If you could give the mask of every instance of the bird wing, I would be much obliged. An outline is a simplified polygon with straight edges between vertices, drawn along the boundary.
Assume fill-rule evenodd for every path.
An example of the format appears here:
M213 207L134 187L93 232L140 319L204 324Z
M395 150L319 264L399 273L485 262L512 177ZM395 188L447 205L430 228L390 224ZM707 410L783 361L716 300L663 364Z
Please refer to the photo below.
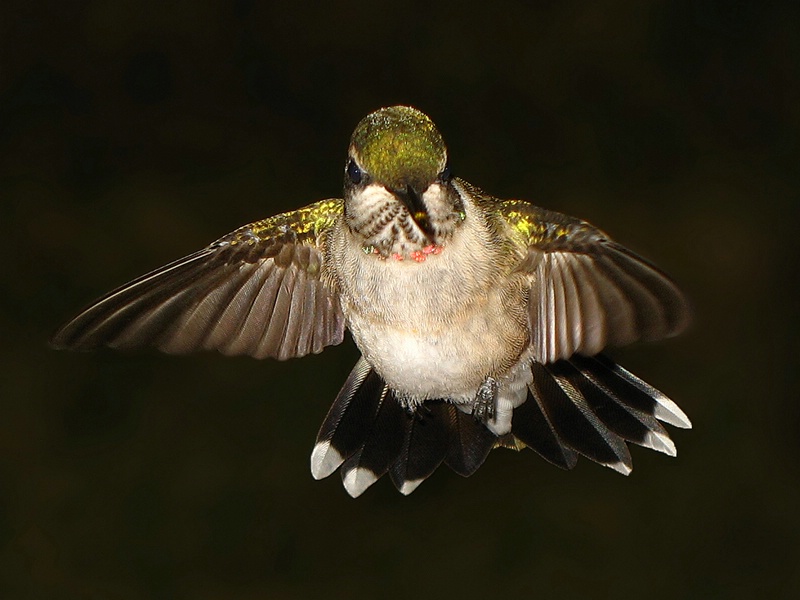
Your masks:
M201 250L140 277L100 298L59 330L50 341L54 347L86 350L105 345L116 348L130 348L152 345L165 352L179 354L201 349L216 350L229 355L247 354L257 358L272 357L281 360L318 352L343 340L344 321L337 295L320 276L324 260L323 248L327 232L343 212L343 201L333 198L241 227Z
M609 238L605 233L585 222L562 214L542 209L523 201L509 200L498 203L500 215L511 229L513 237L527 250L519 268L530 276L529 315L531 327L531 340L535 360L546 363L569 357L576 353L593 356L607 346L618 346L641 340L655 340L675 335L684 330L689 323L690 313L686 298L671 279L651 263Z

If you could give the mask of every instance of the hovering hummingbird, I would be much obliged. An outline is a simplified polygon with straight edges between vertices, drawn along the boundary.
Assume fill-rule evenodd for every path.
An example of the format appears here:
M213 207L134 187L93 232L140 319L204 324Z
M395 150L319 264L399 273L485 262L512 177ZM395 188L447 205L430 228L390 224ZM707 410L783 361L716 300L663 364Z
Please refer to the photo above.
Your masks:
M241 227L201 250L140 277L97 300L54 334L53 347L83 350L97 347L130 348L151 345L175 355L202 349L281 360L320 352L327 346L341 343L347 328L362 354L325 418L311 456L311 475L319 480L339 469L347 492L356 498L386 472L400 492L408 495L443 462L464 477L476 471L493 448L532 449L559 467L571 469L580 454L626 475L633 469L627 441L675 456L675 446L659 421L689 429L690 421L671 399L599 353L606 347L674 336L686 328L690 314L683 294L664 273L587 222L516 200L498 200L452 174L444 141L431 119L415 108L394 105L366 115L352 135L344 171L344 198L324 200Z

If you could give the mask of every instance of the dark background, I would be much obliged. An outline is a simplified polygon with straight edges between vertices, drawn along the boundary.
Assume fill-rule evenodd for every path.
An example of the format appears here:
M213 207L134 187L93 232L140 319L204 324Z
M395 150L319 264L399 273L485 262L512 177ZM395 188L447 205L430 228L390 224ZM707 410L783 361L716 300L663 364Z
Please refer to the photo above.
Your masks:
M798 257L800 11L778 2L621 0L457 3L142 1L4 2L0 11L0 231L4 239L0 303L0 598L58 599L383 597L698 598L800 597L800 402L798 398ZM623 364L673 397L695 422L693 431L672 431L680 452L676 460L634 447L635 472L627 479L582 459L573 472L562 472L529 452L496 451L472 478L464 480L443 467L407 499L382 480L357 501L347 497L337 476L313 482L307 463L318 426L357 356L351 342L305 359L282 363L208 354L177 358L151 352L74 354L49 350L45 342L56 327L94 297L152 268L195 250L244 223L339 193L348 134L365 113L392 103L410 103L430 113L447 139L455 173L501 197L518 197L585 218L664 267L685 287L697 310L694 328L680 339L617 351Z

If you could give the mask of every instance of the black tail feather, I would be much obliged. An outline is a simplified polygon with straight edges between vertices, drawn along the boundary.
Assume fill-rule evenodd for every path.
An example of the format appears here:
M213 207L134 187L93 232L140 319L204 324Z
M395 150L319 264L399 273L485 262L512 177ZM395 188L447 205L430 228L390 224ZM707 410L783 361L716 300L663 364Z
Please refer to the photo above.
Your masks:
M357 497L388 471L390 467L398 461L411 419L388 389L384 387L379 403L378 412L370 427L367 423L363 432L364 440L359 449L346 460L340 469L345 488L351 496Z
M565 469L572 469L577 462L577 454L570 448L562 442L537 399L529 389L526 401L514 410L512 422L512 434L524 444L536 451L541 457L558 466Z
M426 403L413 417L407 428L404 444L399 457L390 470L391 479L397 489L405 495L409 494L438 468L446 456L449 444L448 416L449 408L444 401L434 401Z
M547 460L560 467L570 469L576 465L578 453L627 475L633 467L627 441L673 455L676 449L659 420L682 427L692 426L685 414L667 397L607 358L574 356L551 364L532 363L533 378L525 401L514 410L510 433L499 438L471 415L447 400L428 400L413 413L406 410L381 378L362 357L355 366L322 424L311 459L312 474L318 479L329 475L339 468L347 492L356 497L387 472L400 493L409 494L443 463L465 478L478 469L494 447L531 448Z
M320 429L311 459L311 473L317 480L326 477L335 471L341 464L361 447L365 440L365 426L371 425L380 406L379 400L386 394L386 385L362 357L354 368L333 404Z
M567 361L559 361L550 365L533 364L533 376L532 391L562 440L573 449L593 460L626 474L632 469L631 458L627 447L621 438L609 430L592 411L585 399L569 381L567 377L572 367Z
M666 431L652 414L631 407L620 400L620 396L609 388L605 386L599 374L606 369L602 364L595 361L582 364L578 361L572 361L573 372L566 376L586 399L592 410L609 429L627 441L674 455L676 450Z
M448 410L449 446L444 461L447 466L460 475L467 477L474 473L483 463L497 440L497 436L480 423L470 414L464 413L454 405L449 404L445 406Z
M640 379L605 356L599 355L594 357L573 357L573 361L595 374L603 381L621 402L628 406L649 414L661 421L680 428L691 428L691 422L682 410L670 399L661 392Z

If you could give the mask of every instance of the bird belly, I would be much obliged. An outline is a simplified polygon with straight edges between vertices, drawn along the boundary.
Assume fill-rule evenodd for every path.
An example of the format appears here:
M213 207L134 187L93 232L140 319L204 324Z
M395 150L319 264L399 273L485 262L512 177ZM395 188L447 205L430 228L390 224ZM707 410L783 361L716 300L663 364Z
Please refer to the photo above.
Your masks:
M434 334L417 330L386 327L371 330L359 345L367 360L395 393L400 400L412 406L421 404L427 400L442 399L455 403L465 412L472 412L478 390L488 377L494 377L499 383L495 407L495 414L485 425L497 435L509 433L514 409L525 401L528 385L531 381L530 357L525 353L515 356L511 366L505 366L503 358L508 359L510 348L501 341L485 335L471 336L468 329L456 332L449 330ZM483 330L490 324L485 322L475 328L475 332Z
M491 369L491 357L475 351L469 340L456 340L450 335L437 335L418 331L387 327L383 332L380 339L365 345L369 350L367 359L391 387L404 395L420 399L453 398L473 393L481 383Z
M488 376L501 380L508 370L519 361L527 345L527 332L517 315L503 303L502 293L490 293L479 299L474 298L457 312L427 311L419 305L409 312L396 310L390 319L364 318L351 314L349 325L357 344L368 361L389 386L401 395L419 401L430 399L450 399L454 401L471 401Z

